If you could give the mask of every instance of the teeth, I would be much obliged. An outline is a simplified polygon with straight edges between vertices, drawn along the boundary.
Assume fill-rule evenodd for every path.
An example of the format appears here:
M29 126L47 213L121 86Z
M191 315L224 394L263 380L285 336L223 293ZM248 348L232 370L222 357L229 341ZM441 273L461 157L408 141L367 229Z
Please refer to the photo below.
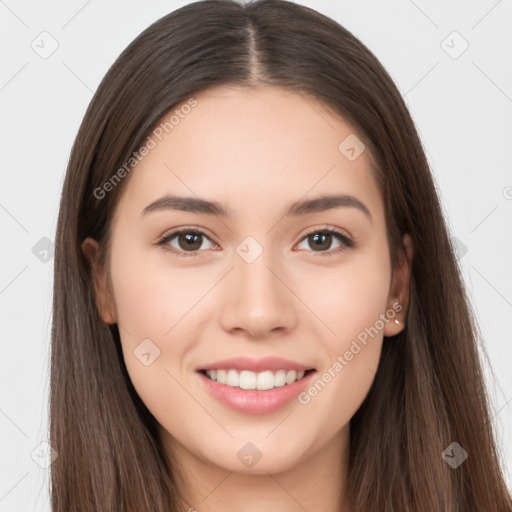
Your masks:
M241 371L239 377L239 387L242 389L256 389L257 379L257 377L255 373L250 371Z
M222 384L247 390L268 390L290 384L304 377L306 371L284 370L279 370L275 372L269 370L258 373L246 370L239 372L234 369L220 369L218 370L210 370L206 371L207 376L212 380Z
M274 383L275 387L285 386L286 382L286 373L288 373L284 370L279 370L275 373L274 378Z
M263 371L265 372L258 373L256 377L256 384L255 388L259 390L267 390L275 388L275 383L274 374L270 371ZM252 373L254 372L249 372Z

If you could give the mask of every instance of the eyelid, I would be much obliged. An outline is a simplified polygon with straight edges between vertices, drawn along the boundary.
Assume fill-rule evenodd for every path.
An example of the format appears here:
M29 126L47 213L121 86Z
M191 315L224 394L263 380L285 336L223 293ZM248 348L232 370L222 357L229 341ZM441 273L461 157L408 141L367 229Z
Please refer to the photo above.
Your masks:
M300 240L302 240L306 237L316 233L322 233L324 232L333 233L341 236L352 242L354 242L353 238L346 230L329 225L326 224L320 227L315 227L305 232L302 236Z
M211 241L215 245L220 245L212 239L212 237L201 228L184 226L184 227L177 228L167 232L158 239L155 243L155 245L165 247L163 248L172 252L177 256L194 256L198 255L201 251L182 251L168 245L169 242L177 236L184 233L191 233L200 234Z
M329 256L358 246L355 241L345 230L327 225L322 227L312 228L301 236L300 240L295 245L299 244L310 235L320 233L325 233L330 234L338 238L341 244L340 247L326 251L306 251L313 253L314 256ZM169 250L177 256L198 256L202 251L182 251L170 246L168 242L177 236L184 233L191 233L200 234L208 239L214 244L220 246L206 231L201 228L184 226L170 231L161 236L155 243L155 245L162 246L167 250Z
M306 238L313 234L320 233L326 233L339 238L341 244L340 247L326 251L309 251L315 256L331 256L358 246L355 241L346 231L336 227L327 225L324 226L319 228L317 227L310 230L304 234L302 236L298 243L300 244Z

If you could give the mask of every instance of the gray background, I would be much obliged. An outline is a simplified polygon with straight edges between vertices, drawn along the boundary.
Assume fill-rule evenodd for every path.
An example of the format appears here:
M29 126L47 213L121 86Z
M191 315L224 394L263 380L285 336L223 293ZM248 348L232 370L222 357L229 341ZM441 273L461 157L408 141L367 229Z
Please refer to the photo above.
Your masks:
M1 356L0 365L0 512L49 511L47 465L52 453L42 444L47 438L47 411L53 263L51 244L54 239L60 191L70 149L86 107L105 72L128 43L152 22L188 1L53 0L47 2L0 0L0 29L1 39L0 100L2 150L0 154L0 224L2 244L0 274ZM484 363L492 403L493 419L509 484L512 488L512 342L510 332L512 313L512 174L510 156L512 125L512 0L453 1L397 0L386 1L322 0L298 2L331 16L355 34L376 54L402 92L420 132L437 184L452 236L457 238L461 268L486 345L489 360ZM48 56L53 44L59 47Z

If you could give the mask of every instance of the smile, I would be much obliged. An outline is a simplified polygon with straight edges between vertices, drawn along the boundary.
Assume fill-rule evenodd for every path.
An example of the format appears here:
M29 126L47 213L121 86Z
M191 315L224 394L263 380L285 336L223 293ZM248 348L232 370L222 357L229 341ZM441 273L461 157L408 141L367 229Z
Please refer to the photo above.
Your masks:
M316 373L316 369L288 360L275 357L269 357L257 360L245 357L238 357L207 365L197 370L201 383L208 394L224 405L236 411L248 414L263 414L275 411L290 403L297 395L307 387L312 374Z
M238 371L235 369L221 369L217 370L212 370L204 371L206 376L213 381L232 387L248 390L258 390L262 391L284 386L289 385L305 377L306 371L302 370L298 371L281 369L276 371L269 370L257 373L252 371L246 370ZM308 372L314 370L307 370Z

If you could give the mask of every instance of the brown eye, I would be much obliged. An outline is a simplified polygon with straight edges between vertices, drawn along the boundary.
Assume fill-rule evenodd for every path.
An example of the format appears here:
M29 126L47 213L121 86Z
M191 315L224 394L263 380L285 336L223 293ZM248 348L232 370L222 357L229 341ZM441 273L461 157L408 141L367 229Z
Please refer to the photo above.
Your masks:
M180 249L189 250L197 250L201 248L202 242L202 235L194 233L182 233L177 235L178 245Z
M334 230L317 230L309 233L303 238L301 243L307 242L307 244L311 250L319 255L330 255L355 246L354 242L352 240L342 233ZM332 243L338 240L338 244L332 248Z
M328 233L317 233L308 236L308 240L311 247L315 250L326 250L330 249L332 242L332 235Z
M197 230L184 229L180 230L174 231L163 237L157 244L166 247L178 256L196 256L200 251L200 249L208 249L209 247L203 244L208 241L211 245L215 245L207 235Z

